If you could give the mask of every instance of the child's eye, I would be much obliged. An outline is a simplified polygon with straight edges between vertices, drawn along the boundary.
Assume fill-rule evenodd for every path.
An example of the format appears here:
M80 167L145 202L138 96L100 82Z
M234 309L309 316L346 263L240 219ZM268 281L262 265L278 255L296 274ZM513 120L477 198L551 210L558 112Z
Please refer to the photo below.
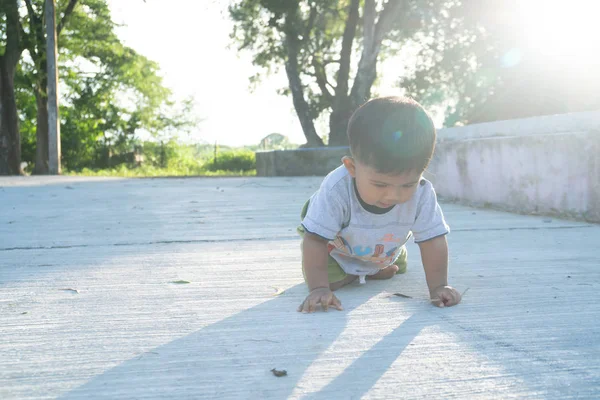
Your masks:
M416 186L416 184L411 184L407 185L403 185L403 188L412 188Z
M374 186L379 188L383 188L388 186L389 185L383 184L374 183Z

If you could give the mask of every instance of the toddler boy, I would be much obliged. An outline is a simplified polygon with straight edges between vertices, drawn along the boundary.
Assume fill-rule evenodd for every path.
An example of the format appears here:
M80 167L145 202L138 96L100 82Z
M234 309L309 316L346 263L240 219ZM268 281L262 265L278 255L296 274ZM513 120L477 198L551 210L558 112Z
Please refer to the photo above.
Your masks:
M325 311L329 306L341 310L341 303L332 292L357 279L363 284L368 279L388 279L399 273L405 272L407 255L405 245L412 235L419 246L432 302L440 307L457 305L461 299L460 292L448 285L448 248L445 236L449 231L431 183L422 177L434 152L436 133L433 121L420 104L413 100L400 97L382 97L370 100L355 111L350 120L347 133L349 140L351 157L342 158L343 164L325 177L318 191L313 194L302 210L302 222L298 229L302 237L302 266L309 293L297 311L314 312L319 303Z

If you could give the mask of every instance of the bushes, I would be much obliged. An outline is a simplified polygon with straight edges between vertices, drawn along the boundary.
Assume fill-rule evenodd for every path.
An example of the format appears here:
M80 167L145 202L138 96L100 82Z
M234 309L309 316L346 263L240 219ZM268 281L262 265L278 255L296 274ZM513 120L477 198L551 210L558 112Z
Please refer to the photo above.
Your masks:
M231 150L223 152L217 152L216 159L213 159L212 162L205 164L206 168L210 171L244 171L244 172L256 169L256 161L254 152L246 149L240 149L236 150Z
M76 168L66 168L65 174L135 177L148 176L195 176L218 175L255 175L256 171L255 153L250 148L229 149L217 152L215 161L215 148L210 145L191 145L181 144L174 141L159 143L147 141L148 142L138 142L120 152L104 151L109 156L104 163Z

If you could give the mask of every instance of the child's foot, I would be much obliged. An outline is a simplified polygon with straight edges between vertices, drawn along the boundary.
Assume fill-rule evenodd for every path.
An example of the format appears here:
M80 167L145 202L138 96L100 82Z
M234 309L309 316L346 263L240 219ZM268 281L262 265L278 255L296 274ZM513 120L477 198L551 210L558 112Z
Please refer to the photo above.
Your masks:
M391 278L398 272L399 268L397 265L392 264L392 265L382 269L378 272L376 274L367 276L366 279L373 279L378 280L389 279Z
M405 263L403 263L400 265L395 264L398 266L398 272L397 270L396 274L403 274L407 272L407 264Z

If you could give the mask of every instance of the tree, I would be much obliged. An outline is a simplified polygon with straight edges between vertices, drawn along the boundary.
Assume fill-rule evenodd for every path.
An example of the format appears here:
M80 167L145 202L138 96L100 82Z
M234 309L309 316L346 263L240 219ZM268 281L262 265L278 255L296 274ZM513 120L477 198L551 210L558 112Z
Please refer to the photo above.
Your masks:
M329 130L329 145L346 145L346 129L349 118L353 111L370 97L372 87L377 77L377 64L384 54L389 53L435 21L436 15L445 13L460 3L453 1L446 1L440 4L422 0L292 0L283 2L275 0L239 0L230 6L229 13L234 23L234 29L231 35L239 50L252 51L253 63L267 73L283 65L290 85L282 93L291 94L295 109L307 140L308 145L319 146L323 144L314 127L314 120L326 110L330 111ZM357 64L353 62L353 53L360 53ZM387 41L393 34L395 42ZM260 79L260 74L251 79Z
M121 43L114 31L114 26L106 0L80 0L73 9L59 39L61 98L61 140L64 165L66 169L97 168L107 167L110 153L128 152L133 148L138 133L143 132L151 136L173 136L177 133L183 133L197 122L191 116L192 100L184 101L177 105L171 99L171 92L165 88L159 75L159 66ZM38 117L40 113L35 100L40 98L38 65L31 59L24 57L17 72L17 95L22 126L24 158L30 162L32 153L40 154L35 148L39 143L40 124L45 120Z
M34 173L39 174L48 174L48 99L47 86L48 88L46 37L45 33L44 0L25 0L27 15L24 26L25 31L25 46L27 50L35 68L30 76L36 99L37 109L36 159ZM60 35L67 24L79 0L59 1L58 7L63 10L61 19L56 28L56 36L60 41Z
M520 16L515 12L519 7L517 0L498 1L485 0L474 2L464 2L443 18L439 18L437 23L444 40L420 40L415 72L400 79L400 86L427 106L438 106L446 102L444 126L448 126L596 109L600 108L600 82L595 75L600 66L600 58L593 58L586 63L577 57L561 57L557 60L543 54L537 46L529 41L526 32L529 26L521 20L529 16ZM564 15L563 22L566 27L573 20ZM581 37L581 41L593 42L593 38ZM577 15L583 11L578 9Z
M0 0L0 31L3 41L3 48L0 48L0 175L15 175L21 173L21 162L19 124L14 89L14 80L16 68L23 51L21 39L23 32L19 20L19 10L17 0Z
M289 138L281 134L277 133L271 133L263 138L260 142L258 147L263 150L270 149L285 149L292 146L289 141Z
M27 50L36 67L36 73L32 82L36 87L36 95L38 119L38 151L36 167L38 173L47 172L48 144L47 80L46 71L46 37L44 29L43 0L25 0L28 17L25 24L21 21L19 1L15 0L0 0L1 9L4 19L3 28L6 42L4 52L0 57L0 69L1 75L0 84L2 93L0 103L2 111L0 115L0 174L15 174L20 173L21 153L21 143L18 113L15 97L14 79L17 66L24 50ZM57 27L57 33L61 32L74 7L78 0L70 0L63 11L61 21Z

